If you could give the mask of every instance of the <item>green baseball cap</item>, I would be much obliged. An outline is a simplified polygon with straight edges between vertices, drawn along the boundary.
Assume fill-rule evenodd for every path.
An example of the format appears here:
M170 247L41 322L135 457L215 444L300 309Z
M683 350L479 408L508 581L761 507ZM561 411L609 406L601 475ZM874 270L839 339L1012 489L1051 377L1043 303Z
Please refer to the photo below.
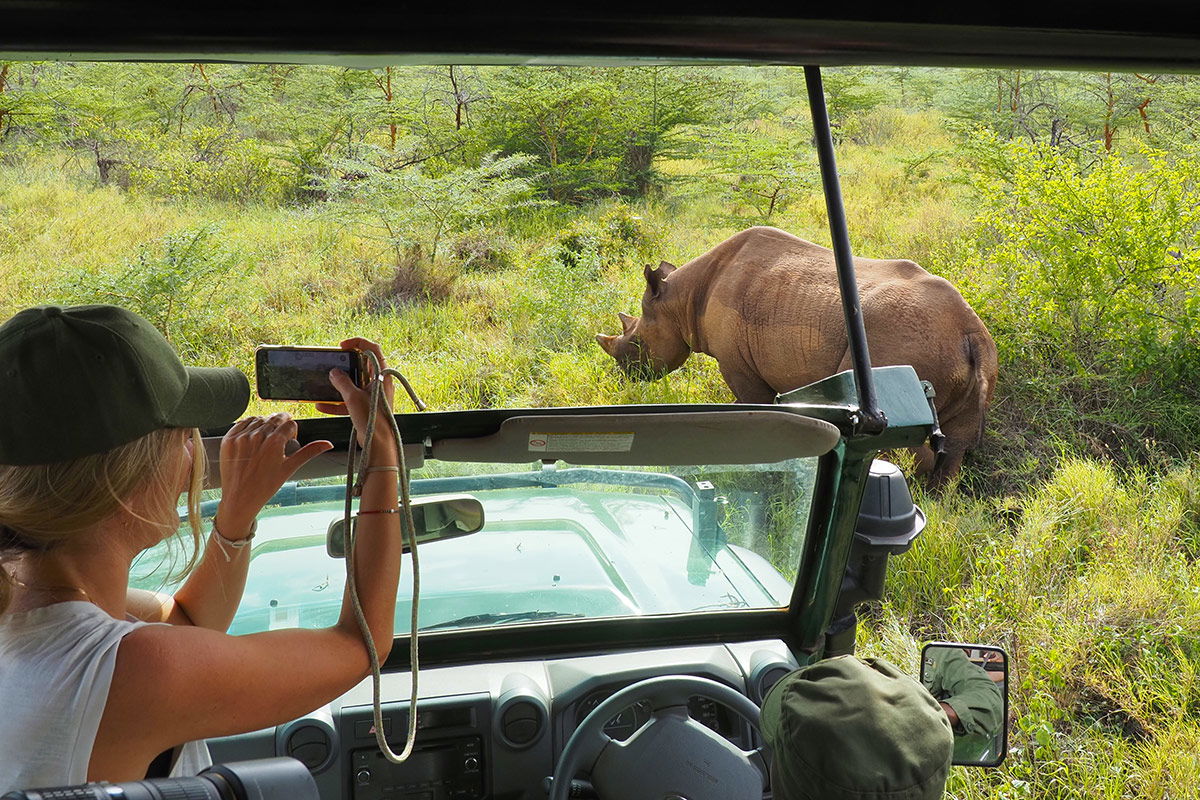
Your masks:
M52 463L104 452L162 428L207 428L231 423L246 409L249 399L249 381L238 368L186 368L165 338L145 318L113 305L87 305L70 307L42 306L19 312L0 327L0 464L24 465Z
M953 752L953 735L948 720L936 700L918 683L881 658L861 660L853 656L841 656L817 662L781 678L765 696L761 710L761 731L773 752L772 789L776 800L932 800L942 798Z

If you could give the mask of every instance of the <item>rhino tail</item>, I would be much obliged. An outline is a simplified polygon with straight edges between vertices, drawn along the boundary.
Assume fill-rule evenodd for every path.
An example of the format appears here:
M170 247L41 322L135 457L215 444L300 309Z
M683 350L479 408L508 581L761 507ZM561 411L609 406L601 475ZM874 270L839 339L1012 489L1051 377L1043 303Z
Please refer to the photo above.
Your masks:
M979 445L983 439L986 417L995 385L995 378L998 368L998 355L994 341L986 331L977 331L966 334L966 352L970 369L977 392L976 396L978 423L973 446Z

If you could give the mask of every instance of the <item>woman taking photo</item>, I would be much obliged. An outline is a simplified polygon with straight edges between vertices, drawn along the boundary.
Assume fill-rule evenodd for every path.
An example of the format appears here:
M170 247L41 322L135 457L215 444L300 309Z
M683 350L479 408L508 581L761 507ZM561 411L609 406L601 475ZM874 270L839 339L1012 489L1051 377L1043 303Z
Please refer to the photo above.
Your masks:
M226 635L245 586L256 514L302 464L333 447L328 441L311 442L288 456L284 448L298 430L288 414L244 418L232 426L220 444L221 502L207 537L199 528L198 500L205 467L198 429L229 425L245 410L250 393L246 379L237 368L185 368L166 340L145 320L114 305L28 308L0 326L0 707L0 794L13 789L101 781L142 780L152 763L176 776L193 774L210 763L202 739L261 729L300 716L346 691L368 673L368 655L347 599L337 625L324 630L278 630L242 636ZM375 436L368 464L384 468L368 473L359 510L378 512L359 519L356 561L363 610L383 659L390 648L401 552L397 507L398 455L392 436ZM179 500L185 491L197 550L191 572L173 596L128 588L130 564L138 554L177 533ZM348 415L364 430L371 396L338 370L329 376L345 403L317 406L323 411ZM379 345L354 337L340 346L374 351L383 362ZM390 380L383 391L390 410Z

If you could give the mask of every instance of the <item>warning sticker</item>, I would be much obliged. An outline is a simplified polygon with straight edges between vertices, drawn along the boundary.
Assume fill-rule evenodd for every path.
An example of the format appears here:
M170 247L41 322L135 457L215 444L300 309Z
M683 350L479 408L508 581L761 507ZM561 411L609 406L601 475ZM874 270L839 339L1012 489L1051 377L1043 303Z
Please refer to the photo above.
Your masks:
M631 450L634 439L634 432L592 432L548 433L531 432L529 436L529 450L535 452L627 452Z

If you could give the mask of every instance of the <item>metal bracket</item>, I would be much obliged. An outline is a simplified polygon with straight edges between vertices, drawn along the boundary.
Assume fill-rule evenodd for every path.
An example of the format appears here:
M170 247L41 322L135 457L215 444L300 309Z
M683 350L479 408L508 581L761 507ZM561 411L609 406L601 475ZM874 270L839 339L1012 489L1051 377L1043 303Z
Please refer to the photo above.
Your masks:
M921 381L930 410L933 417L933 426L928 441L935 455L935 469L940 465L945 455L945 437L941 430L936 407L934 401L936 393L932 384L928 381Z

